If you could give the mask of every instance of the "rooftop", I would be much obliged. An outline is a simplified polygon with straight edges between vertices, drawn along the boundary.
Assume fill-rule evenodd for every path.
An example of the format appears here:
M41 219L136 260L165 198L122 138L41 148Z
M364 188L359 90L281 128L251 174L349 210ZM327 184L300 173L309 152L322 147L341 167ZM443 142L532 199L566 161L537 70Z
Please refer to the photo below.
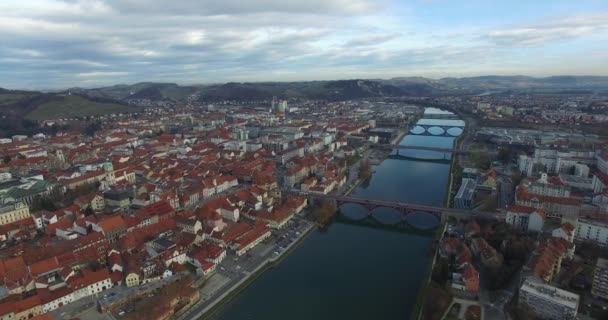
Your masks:
M577 294L564 290L545 284L540 283L527 279L522 286L520 290L540 297L553 302L558 303L567 307L577 311L579 302L580 296Z

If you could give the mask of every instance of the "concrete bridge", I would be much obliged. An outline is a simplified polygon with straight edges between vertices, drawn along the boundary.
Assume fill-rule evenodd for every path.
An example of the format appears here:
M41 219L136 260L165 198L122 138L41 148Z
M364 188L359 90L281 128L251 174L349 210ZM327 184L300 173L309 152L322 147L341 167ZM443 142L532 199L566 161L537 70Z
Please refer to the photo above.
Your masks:
M374 216L374 209L379 208L389 208L397 211L400 215L400 220L403 221L410 215L416 213L422 213L434 217L439 224L443 223L449 217L453 217L457 219L469 219L475 217L489 217L504 220L505 214L500 212L482 212L462 209L458 209L430 206L401 202L356 198L348 196L332 195L326 195L318 193L308 192L298 192L300 195L305 196L310 200L328 200L333 201L338 209L345 204L357 204L368 210L367 216Z
M458 136L463 133L455 134L455 135L450 133L449 130L456 128L460 129L464 131L464 125L445 125L423 124L416 124L411 127L409 131L410 134L415 135L438 136L454 137ZM428 131L432 128L438 128L442 131L436 134L435 134ZM422 128L423 130L419 132L413 130L418 127Z
M422 117L424 119L433 119L452 120L461 120L461 119L458 115L451 113L447 113L443 114L423 114Z
M422 146L399 145L397 144L371 144L370 146L373 148L382 148L392 150L392 149L407 150L414 150L433 151L446 153L459 154L470 154L475 151L449 148L432 147ZM497 155L497 151L483 151L489 155Z
M428 158L421 158L403 155L402 155L398 153L396 154L392 154L388 156L389 159L404 160L408 160L426 162L439 163L444 164L448 164L451 162L451 158L445 153L443 154L443 158L438 158L434 159Z

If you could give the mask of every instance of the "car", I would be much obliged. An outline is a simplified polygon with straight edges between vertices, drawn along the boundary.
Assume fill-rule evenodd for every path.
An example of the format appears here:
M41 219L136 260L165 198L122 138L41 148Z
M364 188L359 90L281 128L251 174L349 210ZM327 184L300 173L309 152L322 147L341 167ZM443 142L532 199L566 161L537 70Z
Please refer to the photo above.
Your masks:
M276 251L273 252L274 255L278 255L280 253Z
M122 310L117 314L120 316L122 316L126 314L127 313L123 310Z
M224 267L220 267L220 270L225 271L225 268Z
M300 235L301 234L298 230L296 233L296 235Z
M240 270L241 268L238 264L236 267L236 270Z

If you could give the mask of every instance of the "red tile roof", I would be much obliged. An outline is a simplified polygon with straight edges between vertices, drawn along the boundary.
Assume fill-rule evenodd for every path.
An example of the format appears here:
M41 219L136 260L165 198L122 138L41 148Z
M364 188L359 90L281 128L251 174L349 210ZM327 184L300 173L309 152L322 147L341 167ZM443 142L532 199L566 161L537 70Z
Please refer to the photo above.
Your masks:
M108 232L117 229L122 228L126 228L127 227L125 222L122 216L113 216L111 217L105 218L99 221L98 224L104 231L104 232Z

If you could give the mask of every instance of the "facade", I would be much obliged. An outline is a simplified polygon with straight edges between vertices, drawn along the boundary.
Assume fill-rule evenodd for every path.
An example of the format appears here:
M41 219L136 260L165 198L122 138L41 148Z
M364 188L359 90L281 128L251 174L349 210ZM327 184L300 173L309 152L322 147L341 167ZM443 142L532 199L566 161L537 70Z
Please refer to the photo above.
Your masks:
M21 202L17 202L9 204L0 207L0 225L4 225L28 218L30 217L29 207Z
M534 313L538 317L542 319L560 320L575 319L577 312L580 298L579 295L545 284L536 282L529 278L524 281L520 289L518 302L520 306L528 306Z
M608 259L598 258L594 271L594 275L593 279L591 292L593 296L604 299L604 300L608 300Z
M517 205L510 207L505 217L505 221L510 225L515 228L524 231L533 231L538 232L542 230L544 223L545 215L543 211L533 207L529 207Z
M596 157L597 161L597 167L602 173L607 174L608 174L608 155L607 155L603 153L602 154L598 154Z
M140 275L134 272L130 272L125 278L125 282L127 287L131 287L139 285L140 281Z
M474 198L475 194L475 190L477 186L476 180L473 179L463 178L460 188L454 200L456 208L465 209L471 208Z
M99 221L97 224L93 224L93 230L98 232L102 232L108 241L112 243L118 240L118 238L126 232L127 228L126 224L124 220L121 216L112 216Z
M583 202L578 198L553 196L531 193L526 185L521 184L516 188L515 203L522 206L532 207L543 210L549 218L559 219L563 217L568 218L576 218L580 212L580 208Z
M577 223L576 228L575 239L581 241L590 241L594 242L599 245L604 246L608 246L608 223L594 220L586 218L580 218Z

